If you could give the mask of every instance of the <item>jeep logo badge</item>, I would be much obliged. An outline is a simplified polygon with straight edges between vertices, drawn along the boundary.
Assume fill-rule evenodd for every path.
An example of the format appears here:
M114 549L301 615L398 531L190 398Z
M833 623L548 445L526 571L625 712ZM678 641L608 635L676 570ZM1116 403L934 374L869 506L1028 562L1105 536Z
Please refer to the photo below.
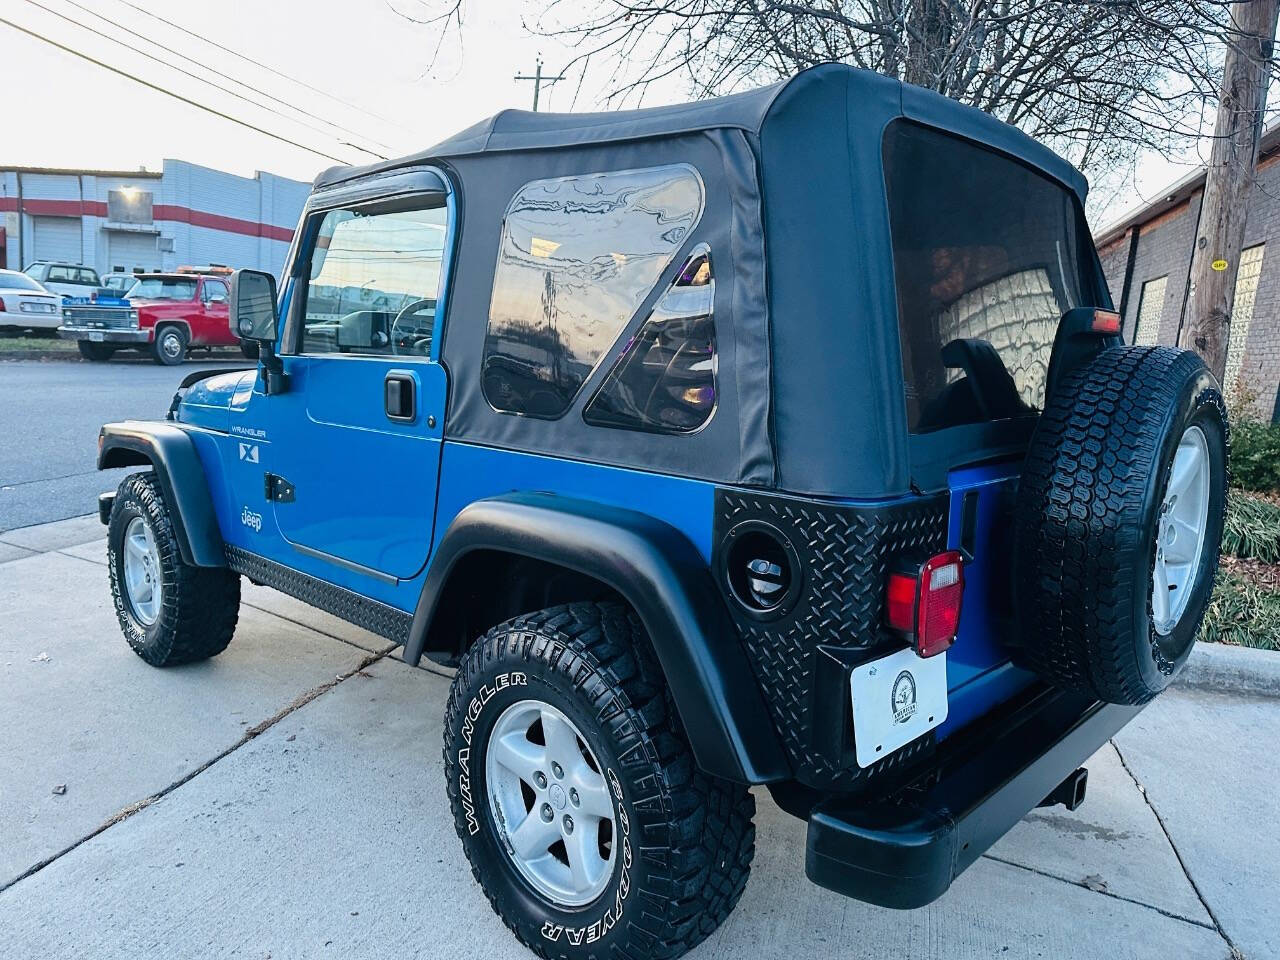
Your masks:
M915 715L917 708L917 700L916 683L911 673L906 670L902 670L893 683L891 694L891 706L895 723L905 723Z

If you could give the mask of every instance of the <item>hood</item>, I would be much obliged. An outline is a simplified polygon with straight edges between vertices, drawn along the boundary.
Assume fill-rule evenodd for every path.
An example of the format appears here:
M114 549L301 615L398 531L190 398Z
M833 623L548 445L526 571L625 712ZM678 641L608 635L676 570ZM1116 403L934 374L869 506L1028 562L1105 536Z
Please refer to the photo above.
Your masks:
M230 432L230 409L247 404L256 376L256 370L240 370L214 375L198 381L187 388L175 415L180 422L223 432Z

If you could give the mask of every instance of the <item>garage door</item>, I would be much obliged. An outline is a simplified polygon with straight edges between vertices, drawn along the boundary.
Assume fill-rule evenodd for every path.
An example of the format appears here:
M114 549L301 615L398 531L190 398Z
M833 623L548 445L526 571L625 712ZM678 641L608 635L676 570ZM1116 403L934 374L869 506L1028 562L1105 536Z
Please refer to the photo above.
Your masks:
M111 272L157 271L161 265L156 235L113 231L109 235L108 257L106 269Z
M82 263L82 234L81 217L43 217L37 216L33 219L34 251L27 261L46 260L66 262L77 264Z

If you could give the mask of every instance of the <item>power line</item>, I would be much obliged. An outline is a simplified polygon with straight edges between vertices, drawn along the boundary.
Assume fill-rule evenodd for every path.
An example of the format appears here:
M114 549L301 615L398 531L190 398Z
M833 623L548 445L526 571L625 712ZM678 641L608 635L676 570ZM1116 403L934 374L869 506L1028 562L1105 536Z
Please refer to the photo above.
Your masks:
M150 60L238 99L253 106L336 140L340 143L380 159L388 159L384 155L376 151L345 141L329 132L291 116L266 104L251 99L236 91L182 67L159 58L143 49L95 28L77 21L63 13L44 5L37 0L25 0L29 4L94 35L107 40Z
M409 129L399 122L380 115L303 81L288 75L268 65L208 38L203 36L197 36L201 41L227 53L243 61L254 65L290 82L330 99L349 108L405 130ZM117 0L122 4L143 14L189 35L194 35L190 29L181 25L128 0Z
M76 57L170 97L248 129L313 154L339 163L350 164L350 159L338 157L298 142L223 112L215 108L164 88L156 84L59 42L0 16L0 23Z
M197 61L192 57L145 35L139 33L128 26L88 7L76 0L64 0L70 5L171 55L201 68L298 113L316 120L334 129L387 150L394 150L390 146L367 135L304 109L253 85ZM308 124L302 125L328 136L334 136L327 131ZM363 151L384 159L381 154L352 144ZM174 65L167 64L175 69L182 69ZM145 51L137 51L146 55Z

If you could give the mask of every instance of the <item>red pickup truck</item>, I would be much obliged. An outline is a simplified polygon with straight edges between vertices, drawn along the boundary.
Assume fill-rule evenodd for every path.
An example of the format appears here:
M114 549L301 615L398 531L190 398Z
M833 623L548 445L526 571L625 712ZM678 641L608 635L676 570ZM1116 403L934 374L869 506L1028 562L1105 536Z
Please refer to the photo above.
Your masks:
M140 274L123 299L100 297L85 301L68 300L63 307L63 322L57 331L62 338L76 340L82 357L98 362L109 360L119 349L135 349L150 353L157 363L169 365L181 363L192 347L238 346L249 355L228 324L228 289L225 276L186 268L174 273Z

